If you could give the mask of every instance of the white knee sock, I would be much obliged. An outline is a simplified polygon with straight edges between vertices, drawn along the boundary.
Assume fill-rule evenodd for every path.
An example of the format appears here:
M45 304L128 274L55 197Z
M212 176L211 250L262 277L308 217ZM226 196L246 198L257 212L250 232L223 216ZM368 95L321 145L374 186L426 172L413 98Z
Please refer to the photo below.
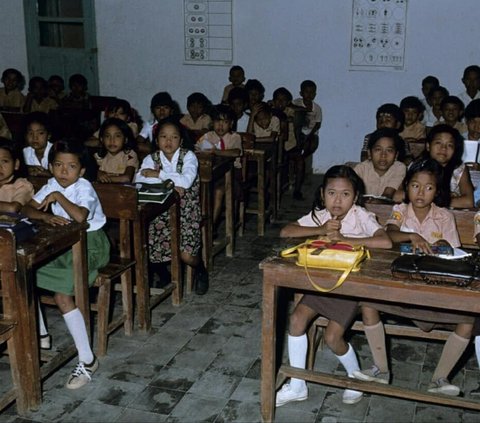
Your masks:
M480 336L476 336L475 339L475 348L477 363L477 364L480 369Z
M44 319L42 310L39 302L38 304L38 316L39 332L40 336L43 336L48 335L48 331L46 327Z
M94 357L93 353L91 349L89 341L85 323L83 316L78 308L75 309L63 315L65 321L68 329L73 338L76 347L79 355L79 360L87 364L91 363L93 361Z
M299 336L294 336L288 335L288 347L289 361L291 366L303 369L305 369L306 365L306 357L307 353L308 343L307 335L305 334ZM306 383L304 380L293 378L291 378L290 383L291 388L295 391L300 391L306 387Z
M350 343L348 343L348 351L342 356L335 355L344 367L346 369L348 377L353 378L353 372L360 370L359 364L354 350ZM346 389L345 392L347 394L362 394L358 391L350 390L351 389Z

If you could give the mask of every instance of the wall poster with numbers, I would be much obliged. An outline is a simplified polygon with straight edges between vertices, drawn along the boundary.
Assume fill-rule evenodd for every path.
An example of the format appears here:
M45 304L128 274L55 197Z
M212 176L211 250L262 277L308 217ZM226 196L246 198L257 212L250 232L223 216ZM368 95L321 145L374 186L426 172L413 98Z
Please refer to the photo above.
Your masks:
M351 41L350 50L350 70L404 70L405 46L407 7L407 0L353 0Z
M184 51L184 64L231 65L233 58L232 5L232 0L184 0L184 38L185 42Z

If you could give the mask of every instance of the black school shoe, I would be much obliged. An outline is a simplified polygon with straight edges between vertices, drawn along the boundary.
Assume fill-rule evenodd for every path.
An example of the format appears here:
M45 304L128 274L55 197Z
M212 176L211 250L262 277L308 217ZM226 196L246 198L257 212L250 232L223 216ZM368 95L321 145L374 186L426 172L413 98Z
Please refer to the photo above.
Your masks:
M202 262L202 264L198 266L195 270L195 294L199 295L203 295L207 293L209 286L209 278L208 273L203 264Z

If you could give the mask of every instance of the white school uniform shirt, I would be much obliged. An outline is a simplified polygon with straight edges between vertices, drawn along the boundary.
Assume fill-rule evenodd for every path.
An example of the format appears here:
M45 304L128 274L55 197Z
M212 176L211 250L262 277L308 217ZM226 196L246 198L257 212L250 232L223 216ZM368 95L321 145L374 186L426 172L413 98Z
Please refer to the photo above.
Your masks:
M341 222L340 233L346 237L361 238L373 236L377 230L382 229L382 226L377 222L375 214L360 206L354 204L347 213ZM316 209L315 212L315 216L320 223L317 223L313 218L312 212L300 218L297 222L300 226L311 227L317 227L322 225L333 217L327 209L320 210Z
M64 195L67 199L78 206L88 209L87 223L90 225L86 232L91 232L102 228L106 222L106 217L101 206L98 196L91 183L87 180L83 178L79 178L74 184L64 188L57 182L55 178L50 178L47 183L35 194L33 198L37 203L41 203L50 193L57 191ZM52 204L52 211L54 215L63 217L72 221L72 219L59 203L56 202Z
M47 142L46 148L43 156L41 161L39 161L37 155L36 157L35 151L32 147L28 146L23 149L23 154L26 166L40 166L44 168L44 169L48 169L48 158L49 152L53 144L49 142Z
M153 121L145 123L142 128L141 133L140 131L139 136L141 136L145 139L151 141L149 142L153 142L153 129L157 122L158 121L154 120Z
M458 94L457 93L457 97L461 99L464 104L465 107L473 100L479 99L480 97L480 91L477 91L477 92L473 99L467 94L466 90L462 92Z
M322 109L317 103L313 102L312 110L307 112L306 120L306 124L302 128L302 134L308 135L316 123L322 123ZM293 104L297 106L306 107L304 103L303 98L300 97L292 101L292 105ZM318 133L318 129L315 133L316 134Z
M248 115L244 112L241 118L237 120L236 125L236 132L247 132L249 120L250 116Z
M198 160L196 156L193 152L189 151L185 154L183 161L182 172L180 173L177 172L177 165L180 153L180 148L174 154L171 162L167 159L163 152L160 152L160 158L162 165L162 170L160 170L159 177L145 177L140 173L144 169L158 169L157 165L154 161L151 155L147 156L143 161L140 168L136 174L133 182L148 183L152 184L161 182L168 179L172 180L176 186L186 189L190 188L193 184L198 174Z

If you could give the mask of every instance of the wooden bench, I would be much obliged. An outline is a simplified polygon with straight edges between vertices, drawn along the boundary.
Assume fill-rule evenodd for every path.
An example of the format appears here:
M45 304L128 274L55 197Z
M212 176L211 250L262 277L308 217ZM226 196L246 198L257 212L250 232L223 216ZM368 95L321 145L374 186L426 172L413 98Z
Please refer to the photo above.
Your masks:
M385 324L385 333L394 336L446 341L451 332L447 330L433 330L429 332L425 332L418 328L412 325L398 324ZM473 239L473 233L474 227L473 218L476 212L474 209L452 209L456 222L462 246L468 248L478 248ZM320 344L323 330L328 325L328 318L320 317L314 321L309 330L308 335L309 345L307 359L307 369L313 369L315 358L315 354ZM388 204L367 203L366 208L376 214L379 221L383 226L391 214L392 205ZM363 323L360 321L355 321L350 330L357 331L363 331Z

